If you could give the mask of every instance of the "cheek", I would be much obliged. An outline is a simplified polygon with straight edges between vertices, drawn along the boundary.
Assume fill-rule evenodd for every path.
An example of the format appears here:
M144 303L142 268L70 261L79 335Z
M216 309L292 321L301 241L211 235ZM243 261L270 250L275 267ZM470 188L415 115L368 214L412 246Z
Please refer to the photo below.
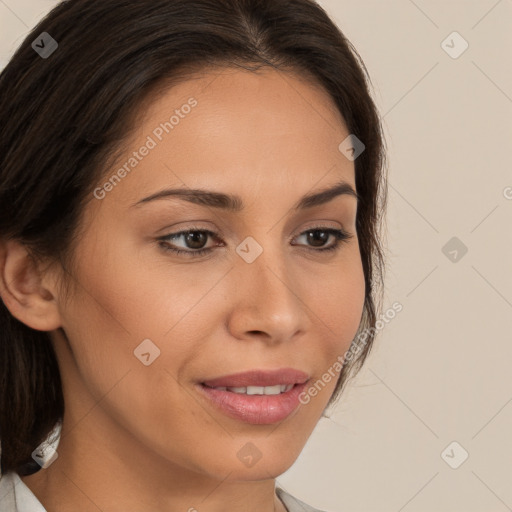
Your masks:
M141 390L166 390L171 397L183 370L208 340L211 329L219 324L219 312L218 290L210 293L220 277L212 272L194 272L191 265L172 265L164 258L149 257L121 239L108 242L103 239L82 247L83 262L75 279L77 283L75 295L64 313L63 327L70 343L77 367L88 391L98 400L129 373L123 382L124 396L118 391L116 395L120 408L141 410L148 419L152 402L158 415L158 397L143 397Z
M345 356L359 328L364 308L365 294L365 288L364 273L359 253L354 251L347 260L346 264L340 272L337 279L333 278L328 281L326 292L321 295L320 310L324 312L321 316L330 330L323 345L324 351L324 359L322 367L318 368L317 376L322 381L317 386L318 392L317 396L320 409L323 410L327 404L346 365Z
M77 295L66 312L64 329L69 338L80 375L88 390L107 412L147 445L163 451L167 457L185 464L204 460L204 445L209 443L205 432L211 432L218 444L217 455L233 450L231 438L226 438L218 424L191 399L190 391L184 388L191 367L211 370L212 363L225 360L225 347L215 343L216 339L229 339L224 325L233 311L240 313L236 308L240 296L248 292L227 273L228 268L209 265L177 264L165 259L151 257L116 239L115 243L98 243L83 259L86 263L81 267ZM358 328L364 302L364 280L359 252L352 249L335 266L297 260L289 265L290 287L293 307L303 309L308 329L296 344L297 360L302 366L311 368L317 378L321 377L350 344ZM298 452L305 434L313 429L336 384L334 377L316 400L300 411L300 428L283 428L280 436L296 435L295 445ZM151 363L147 366L133 353L145 338L155 344L147 346ZM170 438L180 438L182 443L171 443ZM270 449L278 442L268 439Z
M66 371L68 381L72 382L70 403L74 401L79 393L89 394L108 416L123 425L145 445L163 450L166 456L186 466L191 463L189 458L200 460L204 455L204 447L197 443L206 429L212 430L218 437L223 435L213 420L191 401L190 390L185 389L181 380L182 373L208 340L207 329L216 323L213 299L202 300L218 279L211 276L205 281L188 286L186 278L178 279L180 271L170 274L169 268L148 269L134 259L124 258L116 265L104 258L101 266L82 267L80 281L87 284L86 288L78 285L77 293L65 314L64 330L69 340L78 374L73 374L71 364ZM180 438L184 443L170 443L169 438ZM93 417L98 418L100 413L96 409Z
M239 289L240 283L231 283L229 274L218 281L226 271L225 267L212 269L212 264L197 265L189 263L179 264L161 255L155 259L156 248L140 250L128 237L110 238L106 237L83 245L84 263L80 270L78 294L66 316L65 331L74 342L77 359L101 373L104 366L108 374L118 378L138 360L133 352L145 338L152 340L160 350L165 349L173 353L168 364L177 367L189 357L191 347L198 348L208 337L208 333L226 320L222 315L236 306L236 296L246 292ZM316 347L323 347L324 359L332 358L348 347L359 326L363 309L365 288L363 269L357 241L353 241L343 252L335 265L299 260L290 263L291 292L297 295L297 308L303 301L311 318L310 331L305 338L325 340ZM119 370L111 366L112 361Z
M354 250L347 254L340 266L328 275L324 275L322 281L322 287L316 286L317 290L311 306L334 336L329 337L333 341L331 349L337 350L337 356L341 349L346 349L356 334L359 327L364 308L365 296L365 284L363 267L359 251Z

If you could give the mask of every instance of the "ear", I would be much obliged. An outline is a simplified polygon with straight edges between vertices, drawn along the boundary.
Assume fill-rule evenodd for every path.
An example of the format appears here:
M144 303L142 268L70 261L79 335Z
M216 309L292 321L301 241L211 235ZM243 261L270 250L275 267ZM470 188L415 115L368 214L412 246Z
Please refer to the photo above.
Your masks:
M56 298L55 279L51 280L50 275L42 274L35 260L24 245L14 240L0 240L0 297L12 315L20 321L33 329L43 331L52 331L61 326L61 320Z

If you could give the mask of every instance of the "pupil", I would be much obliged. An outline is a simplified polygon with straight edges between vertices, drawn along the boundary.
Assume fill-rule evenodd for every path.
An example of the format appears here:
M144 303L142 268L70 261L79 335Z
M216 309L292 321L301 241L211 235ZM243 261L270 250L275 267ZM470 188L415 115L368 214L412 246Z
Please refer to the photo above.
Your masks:
M201 248L204 246L205 240L204 241L203 239L201 244L200 242L198 246L194 246L195 243L197 243L197 238L201 239L202 238L200 237L205 238L205 234L200 232L197 232L193 233L188 233L187 236L187 244L191 241L193 246L189 247L195 249Z
M318 246L324 245L329 236L325 231L317 230L313 230L315 231L310 231L308 234L308 241L312 242L312 245L320 245ZM320 233L322 234L319 238L321 243L317 244L315 242L317 241L318 237L312 236L310 236L314 233L316 234Z

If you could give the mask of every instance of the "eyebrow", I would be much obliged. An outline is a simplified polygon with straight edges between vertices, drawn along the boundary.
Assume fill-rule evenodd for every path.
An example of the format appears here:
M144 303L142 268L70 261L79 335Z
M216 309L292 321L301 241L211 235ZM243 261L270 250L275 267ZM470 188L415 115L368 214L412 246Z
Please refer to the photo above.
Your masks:
M179 188L177 189L164 189L140 200L131 206L137 206L157 200L173 197L196 204L220 209L231 212L241 212L244 208L244 203L240 196L200 189ZM295 210L302 210L325 204L337 197L345 195L355 197L358 201L360 196L348 182L340 181L331 186L304 196L291 208Z

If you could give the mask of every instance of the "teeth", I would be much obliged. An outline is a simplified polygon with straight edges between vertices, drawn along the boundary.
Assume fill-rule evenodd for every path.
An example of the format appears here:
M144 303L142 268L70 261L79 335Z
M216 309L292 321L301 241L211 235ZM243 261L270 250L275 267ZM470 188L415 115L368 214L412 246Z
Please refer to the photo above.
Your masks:
M281 387L280 385L276 385L274 386L269 386L262 388L264 394L267 395L276 395L281 393Z
M260 395L265 394L265 389L269 389L268 388L256 386L248 386L246 392L246 394L251 395L256 395L256 394Z
M227 390L231 391L236 393L245 394L247 389L246 387L228 387Z
M294 384L288 385L261 386L234 387L216 387L215 389L223 391L227 390L236 393L240 394L255 395L277 395L281 393L286 392L293 388Z

